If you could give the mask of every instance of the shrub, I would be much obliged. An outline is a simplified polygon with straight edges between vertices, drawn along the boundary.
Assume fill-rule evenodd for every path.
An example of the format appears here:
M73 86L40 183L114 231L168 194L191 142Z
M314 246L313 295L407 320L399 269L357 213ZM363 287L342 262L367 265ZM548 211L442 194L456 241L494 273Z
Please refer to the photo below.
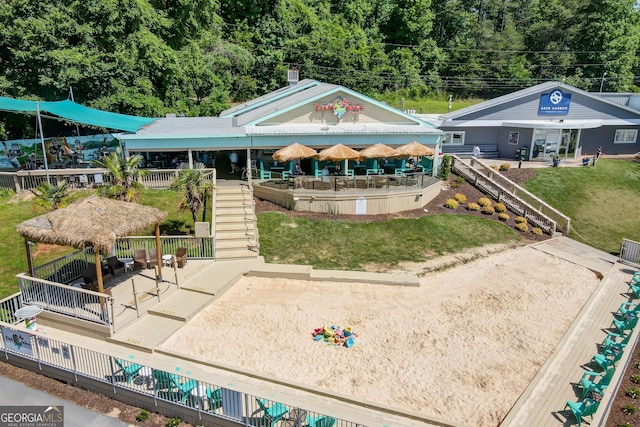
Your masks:
M633 427L633 425L629 422L622 422L618 424L617 427Z
M538 236L542 236L543 235L543 231L539 228L537 227L535 227L531 229L532 233Z
M633 383L640 384L640 375L636 374L632 375L631 375L630 379Z
M463 204L466 203L467 200L465 195L463 194L458 193L456 194L455 194L454 198L459 204Z
M497 165L493 165L491 166L490 167L490 168L496 171L499 171L499 167Z
M452 182L451 186L452 188L456 188L462 185L465 181L463 177L459 176Z
M630 415L634 414L637 410L638 409L634 406L630 404L626 404L622 406L621 410L624 414L629 415Z
M505 213L500 213L498 216L498 217L501 221L505 221L505 222L509 220L509 215Z
M523 216L519 216L515 218L515 222L518 223L522 223L526 224L527 222L526 218L522 217Z
M520 222L515 225L515 228L522 232L524 232L528 231L528 226L526 222L524 223Z
M505 213L507 210L506 206L502 203L496 203L494 206L495 211L499 213Z
M635 361L633 365L636 369L640 369L640 361Z
M633 399L638 399L636 398L640 397L640 390L637 388L628 388L625 393L626 395L627 396Z
M490 199L486 197L483 197L479 199L477 203L481 206L483 207L492 205L491 199Z
M445 204L445 208L446 207L450 209L455 209L457 208L459 204L458 203L455 199L448 199Z
M442 179L446 181L448 179L451 169L451 157L446 155L444 156L443 157L442 162L440 166L441 175Z
M143 409L135 416L136 421L141 422L143 422L149 418L149 412Z
M499 170L502 171L508 171L510 168L510 164L506 163L504 163L500 165Z
M495 213L495 209L491 206L486 206L482 208L482 213L489 215L491 215Z
M467 209L471 211L480 211L481 208L479 204L475 203L472 202L467 205Z
M166 424L167 427L178 427L180 424L182 420L178 417L174 417L169 419Z

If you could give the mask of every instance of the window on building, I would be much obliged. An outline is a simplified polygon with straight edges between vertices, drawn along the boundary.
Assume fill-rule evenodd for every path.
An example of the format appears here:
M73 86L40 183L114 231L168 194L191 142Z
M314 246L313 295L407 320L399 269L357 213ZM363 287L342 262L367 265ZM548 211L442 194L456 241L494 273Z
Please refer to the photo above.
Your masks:
M615 136L614 143L618 144L619 143L636 143L638 130L636 129L621 129L616 131Z
M465 132L453 132L449 131L449 132L445 131L442 136L442 144L445 145L460 145L464 144L465 134Z

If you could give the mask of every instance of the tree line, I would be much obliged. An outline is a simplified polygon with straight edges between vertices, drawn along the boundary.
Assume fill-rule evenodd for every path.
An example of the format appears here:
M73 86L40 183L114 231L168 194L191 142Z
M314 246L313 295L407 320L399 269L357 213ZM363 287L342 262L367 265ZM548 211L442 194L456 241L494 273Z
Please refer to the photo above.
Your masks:
M343 85L374 97L394 90L409 98L429 96L493 97L545 81L559 80L586 90L639 91L640 12L634 0L249 0L82 0L3 0L0 4L0 95L28 99L58 100L69 96L71 87L76 101L95 108L156 118L170 112L190 116L215 115L232 105L286 85L286 71L291 68L299 69L300 77ZM0 131L11 137L33 136L34 120L1 114Z

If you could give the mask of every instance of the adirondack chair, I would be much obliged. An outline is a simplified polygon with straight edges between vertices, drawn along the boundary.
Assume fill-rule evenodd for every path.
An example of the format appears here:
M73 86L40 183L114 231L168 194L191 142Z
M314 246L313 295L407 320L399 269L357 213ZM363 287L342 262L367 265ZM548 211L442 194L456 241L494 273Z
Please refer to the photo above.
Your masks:
M605 371L610 367L615 367L615 365L621 358L624 352L614 352L608 351L603 353L594 355L592 361L594 362Z
M268 400L256 398L256 401L260 407L259 411L263 411L262 421L262 425L266 425L272 427L281 419L288 413L288 409L282 404L277 402L269 402Z
M129 385L137 375L140 370L143 366L138 364L125 361L117 358L112 358L115 362L119 369L116 373L121 371L123 375Z
M188 380L184 382L181 382L181 377L173 374L169 374L172 387L178 390L180 402L184 404L189 396L192 390L197 387L197 381L192 379Z
M608 387L615 372L615 367L609 367L605 372L601 373L585 371L579 383L583 390L581 396L581 400L585 399L589 393L596 393L600 395L604 395L604 390Z
M624 302L620 304L618 310L613 314L617 317L623 319L633 317L637 317L640 312L640 304L635 304L628 302Z
M208 388L206 390L206 395L209 402L209 410L214 411L221 407L222 407L222 389L218 388L214 389Z
M635 283L637 282L633 281L629 284L629 293L631 293L635 299L640 299L640 283Z
M318 417L312 417L307 419L308 425L310 427L333 427L336 423L336 419L331 417L325 416L322 416Z
M631 337L631 332L625 335L612 332L610 332L601 344L602 352L611 351L622 351L627 345Z
M597 410L600 402L596 402L591 399L587 399L583 401L577 402L567 401L566 405L564 409L569 408L574 416L577 422L578 427L580 427L583 418L588 416L593 419L593 415Z
M632 317L628 317L621 319L613 319L611 326L623 333L628 330L634 329L638 322L639 317L638 319L637 315Z

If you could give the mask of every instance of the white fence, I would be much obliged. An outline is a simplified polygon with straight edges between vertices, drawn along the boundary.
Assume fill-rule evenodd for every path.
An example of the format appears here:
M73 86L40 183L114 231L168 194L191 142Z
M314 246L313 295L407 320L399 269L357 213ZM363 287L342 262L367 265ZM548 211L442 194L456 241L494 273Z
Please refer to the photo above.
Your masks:
M636 242L628 239L623 239L621 245L620 255L620 259L626 262L636 266L640 268L640 242Z

